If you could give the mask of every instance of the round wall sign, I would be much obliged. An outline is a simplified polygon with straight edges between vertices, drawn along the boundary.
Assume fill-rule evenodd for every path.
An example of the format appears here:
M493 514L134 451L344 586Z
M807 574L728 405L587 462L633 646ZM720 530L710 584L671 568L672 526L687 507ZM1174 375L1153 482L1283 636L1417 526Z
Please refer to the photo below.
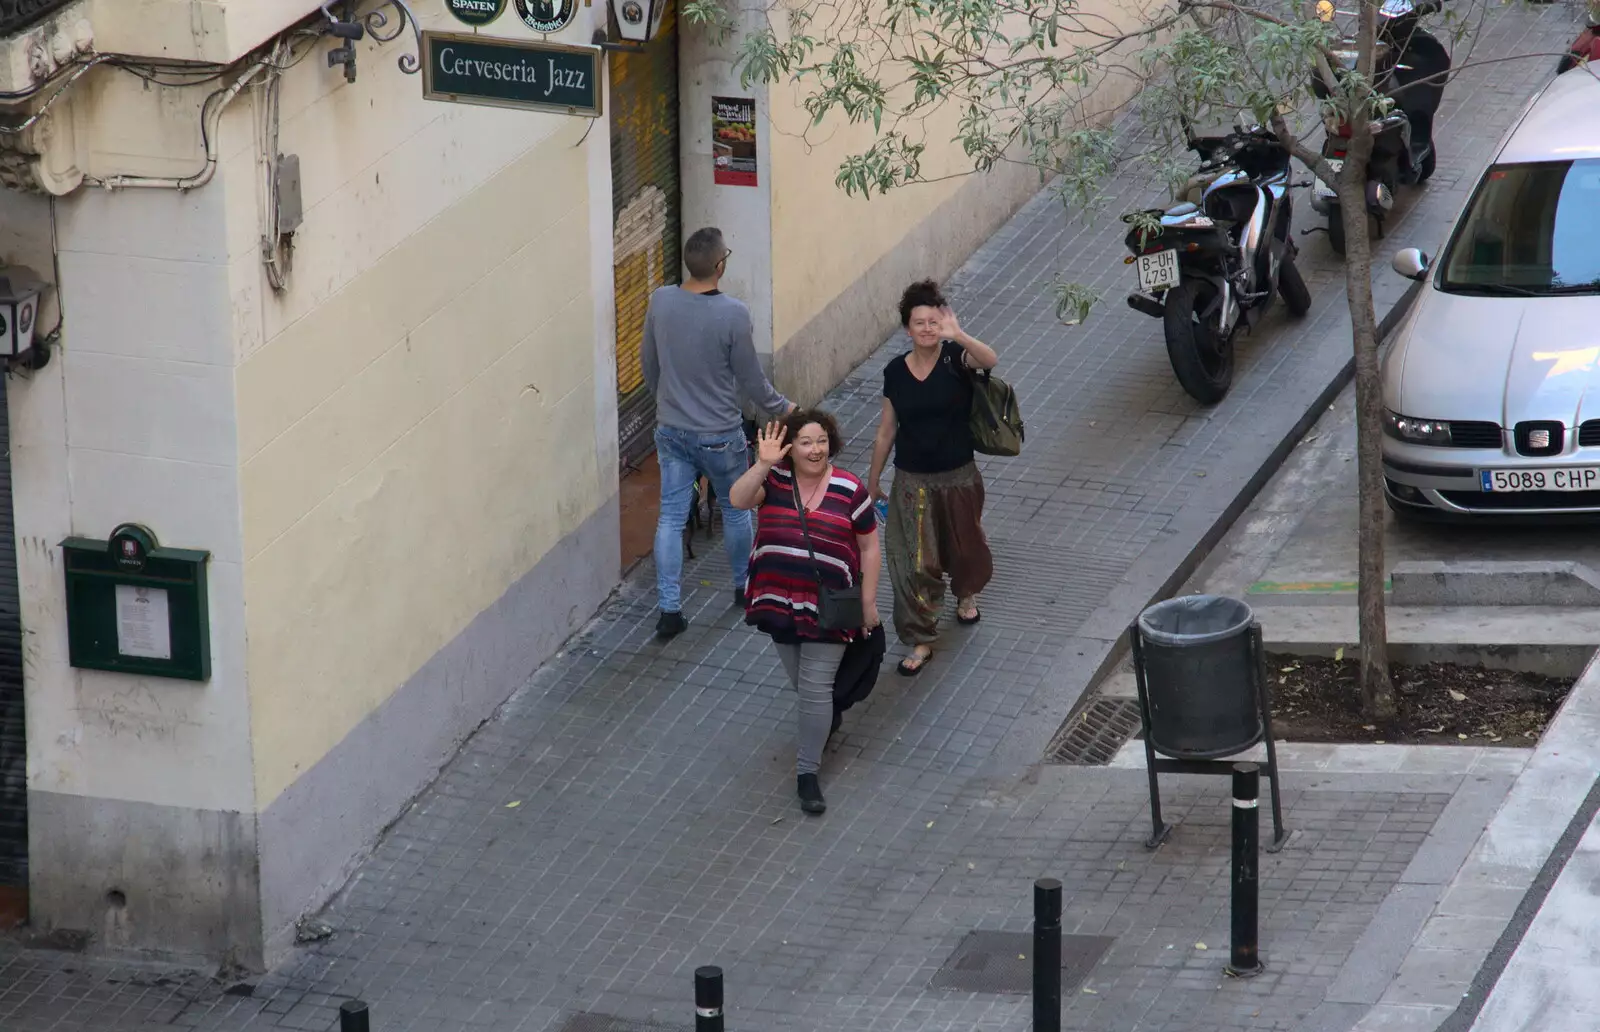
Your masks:
M491 23L504 12L506 0L445 0L445 4L450 13L461 22L474 27L480 27Z
M536 32L549 33L558 31L569 25L575 17L577 8L577 0L515 0L516 10L524 22Z

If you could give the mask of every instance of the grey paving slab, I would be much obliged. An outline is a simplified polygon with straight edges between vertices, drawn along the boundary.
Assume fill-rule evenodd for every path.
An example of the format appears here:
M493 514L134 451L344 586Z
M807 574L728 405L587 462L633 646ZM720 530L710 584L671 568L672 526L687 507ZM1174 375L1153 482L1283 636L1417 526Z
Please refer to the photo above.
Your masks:
M1213 410L1196 407L1173 383L1156 323L1117 304L1127 274L1114 221L1068 221L1047 196L1028 204L960 273L951 287L966 326L998 347L1029 419L1029 447L1019 459L985 463L997 575L980 626L951 629L938 660L912 682L889 676L830 746L823 771L831 809L823 820L803 819L793 802L793 708L769 649L727 605L727 568L714 547L686 567L688 632L665 646L652 640L652 569L631 576L592 623L471 739L439 779L391 829L323 916L336 933L229 995L210 979L43 952L0 951L0 1026L10 1032L176 1027L220 1032L334 1028L337 1001L356 995L372 1002L374 1031L482 1029L554 1032L584 1013L641 1023L688 1024L693 967L718 962L727 970L729 1026L766 1032L1020 1030L1030 1023L1026 998L930 989L934 975L969 930L1027 931L1032 879L1048 874L1065 882L1065 931L1116 940L1064 1009L1064 1028L1102 1032L1283 1030L1352 1013L1323 1006L1355 948L1473 772L1458 770L1308 775L1284 788L1297 840L1261 862L1263 977L1226 979L1229 809L1222 779L1173 778L1162 786L1174 837L1158 852L1142 848L1149 809L1139 771L1039 766L1040 753L1063 716L1110 658L1132 613L1185 573L1315 411L1349 361L1340 273L1319 236L1305 239L1303 262L1318 301L1303 324L1275 316L1242 344L1235 392ZM1393 228L1391 239L1437 237L1547 62L1469 71L1441 114L1444 165ZM1479 54L1542 52L1570 37L1573 17L1563 9L1508 6L1490 16ZM883 363L903 345L892 340L828 397L850 439L841 464L864 470ZM1058 272L1104 289L1111 301L1089 326L1067 329L1051 318L1045 287ZM1382 270L1375 286L1386 305L1401 294L1401 281ZM1139 184L1124 184L1115 205L1146 199Z

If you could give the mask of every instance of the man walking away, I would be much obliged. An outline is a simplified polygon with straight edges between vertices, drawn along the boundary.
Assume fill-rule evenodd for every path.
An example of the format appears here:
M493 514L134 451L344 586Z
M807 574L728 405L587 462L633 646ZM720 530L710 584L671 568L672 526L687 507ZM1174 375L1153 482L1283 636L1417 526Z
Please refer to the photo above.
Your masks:
M654 434L661 479L660 512L654 546L660 615L655 633L665 640L686 629L681 600L683 533L697 476L704 475L711 483L722 511L725 545L733 576L735 604L743 607L753 536L752 514L729 506L731 486L748 469L747 442L742 426L741 398L773 419L787 414L794 406L774 389L761 370L754 348L752 320L745 303L720 292L718 286L730 254L719 228L699 228L684 244L683 257L690 279L681 286L660 287L652 294L646 315L641 355L644 377L656 400L658 426Z

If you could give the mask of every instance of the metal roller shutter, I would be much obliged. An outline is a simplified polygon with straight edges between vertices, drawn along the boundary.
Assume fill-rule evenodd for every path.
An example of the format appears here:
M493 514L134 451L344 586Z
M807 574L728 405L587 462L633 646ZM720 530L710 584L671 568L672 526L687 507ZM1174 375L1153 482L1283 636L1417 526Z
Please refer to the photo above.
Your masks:
M27 793L21 621L10 471L9 424L6 400L8 385L6 377L0 377L0 886L27 887Z
M681 282L681 199L679 185L679 106L676 4L668 3L658 36L640 52L609 53L611 149L614 213L614 258L620 461L624 468L633 466L651 453L655 416L653 397L644 385L640 361L644 315L650 294L659 286Z

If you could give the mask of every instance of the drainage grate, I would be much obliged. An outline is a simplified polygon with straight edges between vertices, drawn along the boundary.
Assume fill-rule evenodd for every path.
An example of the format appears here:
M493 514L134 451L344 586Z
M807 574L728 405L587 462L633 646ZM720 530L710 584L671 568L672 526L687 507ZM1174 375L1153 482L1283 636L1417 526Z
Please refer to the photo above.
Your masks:
M689 1032L688 1026L664 1024L652 1021L643 1021L587 1012L580 1012L573 1015L560 1027L559 1032Z
M1047 748L1046 761L1051 763L1081 765L1106 765L1141 726L1138 699L1114 697L1097 697L1090 701L1089 705L1072 713L1061 727Z
M931 988L983 993L1030 993L1032 989L1032 933L973 931L967 934L930 983ZM1071 993L1085 980L1114 941L1111 937L1098 936L1064 935L1062 939L1062 994Z

